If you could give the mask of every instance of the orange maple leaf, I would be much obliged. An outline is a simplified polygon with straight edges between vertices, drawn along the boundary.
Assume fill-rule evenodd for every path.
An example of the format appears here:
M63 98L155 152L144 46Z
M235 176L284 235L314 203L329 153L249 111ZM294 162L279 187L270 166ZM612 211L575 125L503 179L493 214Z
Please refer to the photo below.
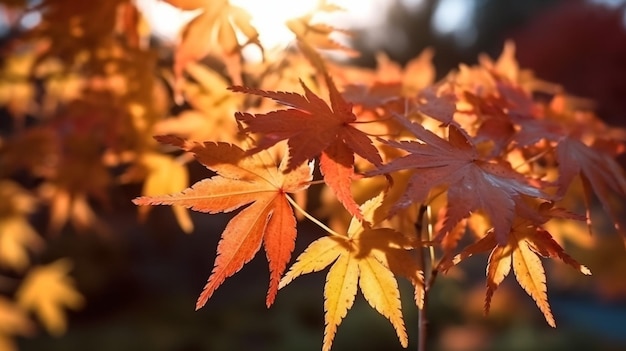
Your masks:
M136 205L179 205L196 211L212 213L229 212L246 205L250 205L230 220L223 232L217 248L217 255L214 268L196 304L196 309L201 308L224 281L238 271L253 258L263 244L269 262L270 274L270 284L266 300L268 308L273 302L278 289L278 284L294 249L296 234L296 222L287 194L306 189L312 179L312 165L303 164L286 173L284 161L278 168L272 159L265 154L246 155L245 151L237 146L225 143L206 142L202 143L188 141L172 136L156 137L158 141L176 146L193 153L198 161L218 175L202 180L180 193L160 196L140 197L133 200Z
M229 88L233 91L266 97L291 108L257 115L241 112L236 113L236 118L247 125L245 132L262 133L263 137L250 152L254 153L268 148L282 140L288 140L290 158L287 165L287 170L291 170L298 165L321 154L320 167L325 183L332 188L340 201L351 214L361 219L363 218L359 212L358 205L352 197L350 189L351 181L354 176L354 154L357 154L375 165L382 165L382 159L369 137L352 124L358 119L352 111L352 104L345 101L328 75L325 76L329 91L330 106L322 99L316 95L301 81L300 82L305 92L305 96L295 93L265 91L248 87L236 86Z
M251 16L244 9L230 4L228 0L209 1L205 0L165 0L172 5L181 9L187 9L200 10L200 14L188 23L182 31L181 40L175 52L174 63L174 71L176 79L175 89L177 94L181 93L181 85L184 69L187 64L203 58L218 48L231 79L235 82L241 82L241 49L248 44L254 44L263 50L258 38L259 34L251 23ZM245 37L246 41L242 45L237 37ZM182 98L178 95L177 99Z
M311 243L301 255L280 282L280 289L301 275L322 270L332 264L327 276L324 291L325 326L324 339L322 350L330 350L338 326L353 304L358 286L370 305L391 322L403 347L408 347L408 338L402 317L398 285L394 274L399 274L408 278L415 287L415 298L418 306L423 307L423 276L416 261L409 251L413 246L404 235L389 228L373 228L353 217L346 235L325 236ZM374 213L381 206L383 193L360 206L365 218L369 222L375 222Z
M445 271L450 267L475 254L490 251L487 269L487 287L484 310L485 314L489 312L492 296L500 284L512 269L519 284L535 301L550 326L555 328L556 324L548 303L545 272L539 256L560 260L586 275L590 275L591 271L586 267L564 252L563 248L553 239L551 234L534 221L521 217L517 217L512 226L507 242L503 244L497 242L495 233L492 229L485 237L475 243L468 246L460 253L451 259L445 260L439 265L439 270ZM541 211L542 215L566 218L576 218L574 215L559 213L560 209L553 209L548 211Z

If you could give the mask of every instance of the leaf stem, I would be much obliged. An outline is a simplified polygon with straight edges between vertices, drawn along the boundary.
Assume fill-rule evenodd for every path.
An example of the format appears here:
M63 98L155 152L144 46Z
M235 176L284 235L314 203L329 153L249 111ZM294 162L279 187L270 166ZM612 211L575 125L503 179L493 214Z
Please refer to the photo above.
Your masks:
M419 255L421 262L420 261L424 274L424 291L423 306L418 312L418 351L426 351L427 347L427 335L428 325L427 310L428 296L430 289L434 283L437 273L435 262L435 257L434 246L431 244L427 250L422 247ZM420 232L420 238L423 243L425 235L428 242L432 242L433 236L432 213L431 206L422 204L419 210L418 220ZM424 226L424 220L428 221ZM425 255L428 255L428 261Z
M523 162L513 167L511 167L515 170L523 166L531 163L539 159L548 153L548 152L553 151L554 148L550 146L544 150L537 154L527 159Z
M295 209L297 210L307 218L323 229L330 234L336 236L342 236L342 235L336 232L324 224L316 218L308 213L308 212L298 205L296 201L291 198L288 194L285 194L286 198Z

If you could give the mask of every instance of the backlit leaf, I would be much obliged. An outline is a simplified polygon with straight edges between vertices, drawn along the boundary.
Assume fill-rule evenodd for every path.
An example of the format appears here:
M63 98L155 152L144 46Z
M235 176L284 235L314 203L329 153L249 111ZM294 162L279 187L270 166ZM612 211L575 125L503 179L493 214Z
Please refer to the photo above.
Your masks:
M280 282L280 289L301 275L322 270L332 264L327 276L324 291L325 328L323 350L330 350L337 328L353 304L358 286L368 303L391 322L403 347L408 347L408 338L402 317L399 292L395 274L406 275L418 290L424 291L422 277L416 263L407 250L411 245L402 234L387 228L373 229L368 225L354 217L346 235L323 237L313 242L299 257ZM373 221L375 209L382 203L382 196L378 196L362 205L361 209L367 220Z
M171 144L194 154L197 160L218 175L200 181L179 193L161 196L141 197L132 201L139 205L178 205L197 211L210 213L229 212L244 206L248 205L229 222L223 232L217 250L217 255L212 273L196 304L197 309L201 308L223 282L238 271L255 256L263 242L269 263L270 271L270 285L266 301L268 307L273 303L278 289L278 283L294 248L296 235L296 221L287 199L287 194L306 189L312 177L311 165L303 164L286 173L286 161L277 167L274 160L265 152L249 156L239 147L225 143L201 143L184 140L170 135L157 138L161 142Z

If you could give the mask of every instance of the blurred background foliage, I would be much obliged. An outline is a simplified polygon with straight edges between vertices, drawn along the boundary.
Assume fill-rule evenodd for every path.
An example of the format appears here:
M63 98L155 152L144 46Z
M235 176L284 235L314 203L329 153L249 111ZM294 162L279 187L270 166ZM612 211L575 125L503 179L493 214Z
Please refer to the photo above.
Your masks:
M153 134L174 133L201 140L221 140L235 134L226 131L241 97L223 92L230 83L221 63L209 58L202 62L215 70L192 64L183 88L188 100L182 105L175 105L174 40L158 23L187 16L179 13L149 21L155 1L137 1L138 8L128 0L99 2L2 0L0 4L1 64L0 91L0 350L276 350L318 350L323 326L322 275L307 277L280 293L275 305L268 311L263 303L267 273L263 261L256 259L222 287L203 310L194 313L193 305L212 267L219 232L230 216L192 214L171 208L138 209L129 202L135 196L177 191L206 175L202 167L162 151L151 138ZM507 38L515 41L518 62L542 79L562 85L565 90L594 107L600 117L612 125L626 126L626 6L623 1L543 0L374 0L361 7L376 16L346 23L355 30L350 45L363 54L350 62L372 68L382 52L402 65L429 47L438 79L461 63L474 64L482 53L496 58ZM556 331L548 327L523 292L507 279L494 299L490 316L482 316L485 257L472 259L436 283L431 295L429 341L432 350L623 350L626 346L626 257L621 237L602 234L604 225L599 224L593 237L579 235L586 227L563 226L568 252L592 269L593 277L584 277L557 265L548 266L549 298L559 325ZM359 298L335 339L334 350L391 350L399 347L391 328ZM410 341L417 340L417 311L403 300ZM300 223L297 252L316 235L310 224ZM297 72L286 72L276 79L297 79ZM404 296L410 296L411 287L403 284Z

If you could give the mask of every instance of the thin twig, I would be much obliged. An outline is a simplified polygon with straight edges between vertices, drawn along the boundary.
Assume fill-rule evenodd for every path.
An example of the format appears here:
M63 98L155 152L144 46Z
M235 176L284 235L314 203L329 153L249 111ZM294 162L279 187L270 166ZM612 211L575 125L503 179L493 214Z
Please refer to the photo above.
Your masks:
M296 203L296 201L292 199L289 195L285 194L286 198L294 208L304 215L307 218L316 224L330 234L336 236L342 236L342 235L336 232L311 215Z
M426 277L424 277L424 295L422 308L418 308L418 351L426 351L427 339L427 317L426 313L427 301L427 294ZM424 215L426 212L428 206L420 205L417 223L417 229L419 230L420 240L423 241L424 223ZM425 257L426 251L423 247L420 247L419 256L420 262L423 272L426 272L426 266L427 262Z

